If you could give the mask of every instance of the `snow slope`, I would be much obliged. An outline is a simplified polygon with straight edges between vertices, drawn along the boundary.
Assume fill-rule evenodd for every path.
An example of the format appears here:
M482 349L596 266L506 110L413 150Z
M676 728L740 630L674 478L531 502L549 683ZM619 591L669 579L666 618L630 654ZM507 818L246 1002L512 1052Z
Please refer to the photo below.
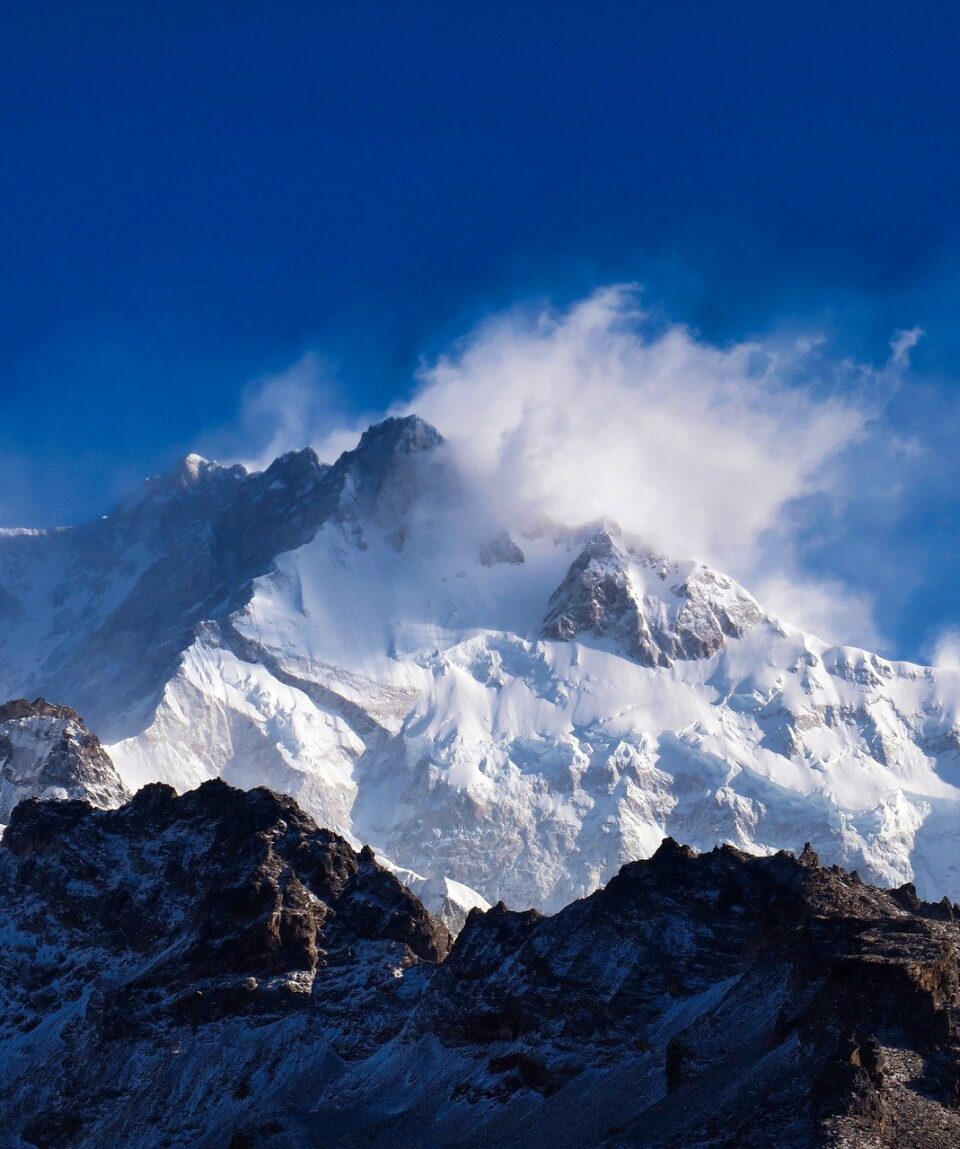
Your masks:
M742 587L700 563L661 557L608 522L582 527L498 522L474 512L449 450L434 430L413 417L371 427L356 449L327 468L309 450L288 455L257 475L191 458L89 529L0 537L0 609L11 623L0 643L0 686L9 694L42 691L84 708L130 788L158 779L184 790L217 775L243 787L263 784L291 794L317 819L434 884L463 883L474 898L554 909L606 882L624 861L650 855L667 833L704 850L724 841L761 854L811 841L827 862L840 862L883 884L915 881L924 896L960 895L955 845L960 833L960 676L826 644L770 616Z

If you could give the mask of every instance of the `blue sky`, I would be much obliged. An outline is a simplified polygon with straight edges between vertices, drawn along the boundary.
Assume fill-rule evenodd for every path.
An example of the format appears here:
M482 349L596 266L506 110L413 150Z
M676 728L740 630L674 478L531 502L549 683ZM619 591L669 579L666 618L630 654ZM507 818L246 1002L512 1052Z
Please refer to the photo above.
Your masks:
M529 298L548 297L561 308L606 283L637 282L658 314L692 326L702 342L724 346L785 329L823 333L835 365L847 356L880 370L896 330L923 328L909 367L883 397L868 449L848 452L842 483L796 517L797 563L870 599L888 651L917 658L960 619L958 374L960 370L960 165L958 139L960 7L953 3L730 3L256 4L36 4L6 12L0 75L0 252L0 521L10 524L74 521L101 512L135 481L241 421L250 381L283 371L314 350L336 375L339 413L379 412L414 392L413 373L490 314ZM895 438L911 447L886 456L876 445ZM850 391L856 373L838 371L833 385Z

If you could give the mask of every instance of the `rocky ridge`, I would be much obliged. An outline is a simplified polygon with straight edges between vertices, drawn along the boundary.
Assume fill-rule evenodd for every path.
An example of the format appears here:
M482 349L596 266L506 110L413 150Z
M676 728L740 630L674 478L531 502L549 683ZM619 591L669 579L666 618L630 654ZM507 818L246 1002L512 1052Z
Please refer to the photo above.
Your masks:
M19 699L0 704L0 825L7 822L14 807L27 797L46 798L83 799L98 807L109 808L123 804L131 795L119 776L108 754L77 713L69 707L54 705L39 697L33 701Z
M452 948L447 932L373 857L314 824L290 799L261 789L243 793L215 780L181 797L162 785L149 786L119 810L99 811L81 801L22 802L0 844L0 1146L90 1149L107 1144L285 1149L320 1142L328 1147L462 1145L753 1149L867 1146L945 1149L960 1138L958 1008L959 908L948 902L922 903L911 886L883 892L805 851L758 858L724 846L701 856L668 838L650 859L629 864L603 889L550 917L497 907L472 912Z
M616 524L603 525L590 537L549 600L542 633L547 640L570 641L583 634L612 639L620 650L644 667L668 667L678 659L707 659L717 653L727 638L740 638L764 617L762 611L750 595L730 579L699 563L678 579L679 565L662 556L646 552L631 552ZM650 594L645 585L652 570L663 585L659 593Z
M305 544L331 518L352 525L355 542L360 518L389 523L413 501L423 484L417 475L417 457L441 444L440 434L417 419L390 419L365 433L355 450L344 454L334 466L322 463L310 447L280 456L262 472L248 472L242 465L224 466L191 454L168 474L150 480L103 519L69 530L0 532L0 616L6 625L0 636L0 680L40 684L50 697L67 698L105 738L112 739L138 725L200 623L228 616L249 600L253 579L268 572L277 555ZM38 643L38 624L53 623L53 633Z

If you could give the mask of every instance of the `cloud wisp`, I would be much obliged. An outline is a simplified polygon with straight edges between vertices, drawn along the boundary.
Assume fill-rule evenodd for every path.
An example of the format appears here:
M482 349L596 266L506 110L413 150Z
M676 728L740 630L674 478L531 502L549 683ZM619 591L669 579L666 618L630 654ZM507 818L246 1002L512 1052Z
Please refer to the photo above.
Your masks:
M928 656L931 665L941 670L960 673L960 629L952 626L941 630L933 643L928 646Z
M818 338L777 336L719 347L707 344L683 325L658 323L638 306L634 289L612 286L564 310L523 308L489 319L447 354L420 369L418 390L407 407L439 426L454 446L461 465L489 502L510 518L540 513L569 524L608 516L668 555L699 557L740 578L773 612L830 640L880 644L869 598L828 579L817 580L801 573L797 544L804 500L816 494L842 497L843 471L837 464L845 452L863 441L879 406L879 395L893 383L919 333L896 338L889 363L881 370L830 357Z
M492 498L516 513L526 508L569 524L609 516L669 554L693 554L725 566L752 562L765 532L776 527L783 504L820 487L825 463L862 433L867 413L854 402L819 398L785 381L808 351L752 341L721 349L702 343L682 325L649 330L629 288L610 288L564 311L516 312L489 320L452 352L420 371L420 387L409 407L437 425L454 444L462 465L488 489Z
M322 441L348 422L348 407L333 370L323 358L314 352L307 352L284 371L252 380L243 390L237 419L198 444L199 451L241 463L250 470L262 470L284 452Z
M880 645L868 596L849 592L842 583L801 574L798 540L818 500L842 500L849 494L842 459L864 442L921 333L913 329L895 334L888 363L879 369L830 355L829 348L817 337L777 335L721 346L710 345L682 324L661 322L638 305L638 293L628 285L601 290L565 309L526 305L489 318L438 358L420 365L412 398L388 413L415 412L442 430L468 486L490 517L519 524L542 515L570 525L608 517L667 555L702 558L742 580L773 612L830 640ZM281 451L310 441L327 460L354 443L365 421L335 419L342 404L319 360L306 356L288 372L249 390L241 417L248 441L258 433L260 446L244 460L261 465Z

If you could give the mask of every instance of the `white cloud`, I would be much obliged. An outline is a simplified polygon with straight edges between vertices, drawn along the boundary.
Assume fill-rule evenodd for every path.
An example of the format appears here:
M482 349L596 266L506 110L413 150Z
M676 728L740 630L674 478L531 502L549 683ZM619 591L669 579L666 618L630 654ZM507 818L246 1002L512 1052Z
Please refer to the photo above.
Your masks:
M854 645L873 651L883 646L884 638L877 628L873 614L873 602L869 596L853 592L840 581L829 579L819 580L787 570L760 576L750 589L767 611L783 620L825 640L839 645Z
M939 669L951 671L960 671L960 629L954 628L947 628L942 631L936 639L930 653L930 664Z
M909 365L910 355L913 349L926 333L921 328L915 327L908 329L896 331L890 342L891 353L890 364L897 368L903 368Z
M320 442L343 426L346 418L342 396L331 368L316 353L308 352L282 373L254 379L244 390L238 419L229 427L221 430L200 446L201 453L225 457L242 463L252 470L264 470L279 454Z
M824 347L819 339L749 341L722 348L706 344L681 325L656 326L637 307L633 290L616 286L593 295L564 312L519 310L490 319L450 352L420 371L420 389L408 406L439 427L454 446L463 466L494 502L509 514L544 513L562 522L576 523L607 516L670 555L700 557L758 587L763 582L791 611L787 619L833 637L875 637L866 600L846 597L831 611L834 587L797 581L790 540L782 536L785 508L798 498L831 487L830 461L862 436L869 413L862 404L819 395L813 378L806 387L796 380L815 369ZM864 369L850 365L860 381Z
M420 367L414 397L389 413L417 412L444 433L479 504L476 513L514 521L543 514L568 525L608 517L670 556L702 558L743 581L775 614L831 641L880 645L868 598L839 584L798 574L797 533L804 497L820 492L843 499L843 468L834 465L848 448L865 438L876 382L895 380L921 333L916 330L896 333L887 364L877 370L831 355L818 335L764 338L721 347L708 344L683 325L658 323L638 307L635 289L619 285L595 293L566 310L524 307L491 317L439 358ZM359 433L373 418L336 419L342 401L320 359L307 355L288 371L249 388L240 421L248 465L264 466L279 452L311 442L328 462L355 444Z

